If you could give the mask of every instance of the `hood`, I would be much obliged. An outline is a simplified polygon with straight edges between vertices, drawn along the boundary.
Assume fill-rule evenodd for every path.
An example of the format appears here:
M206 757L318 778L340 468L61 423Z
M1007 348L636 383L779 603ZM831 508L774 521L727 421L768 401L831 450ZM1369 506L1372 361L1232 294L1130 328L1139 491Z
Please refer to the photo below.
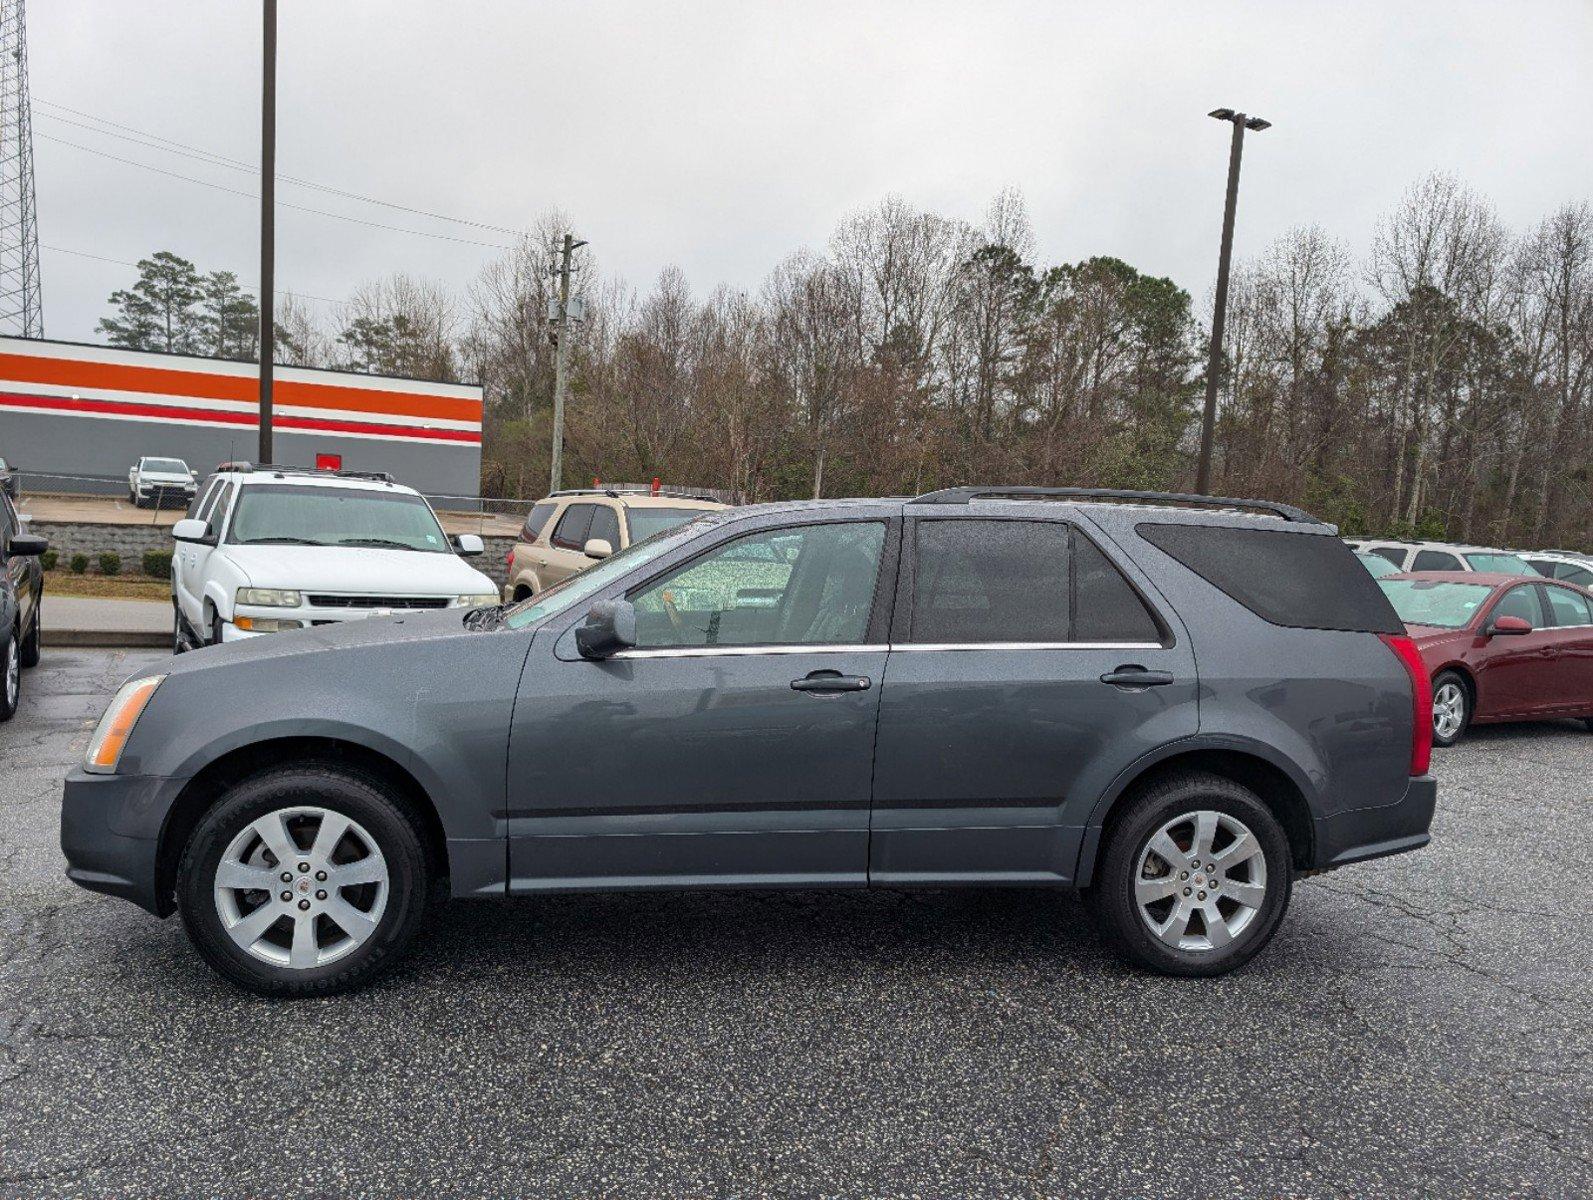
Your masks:
M496 630L479 631L470 629L464 621L471 609L453 608L371 617L202 647L169 660L163 669L172 674L219 668L270 658L317 655L332 651L379 645L392 647L458 637L489 636Z
M282 545L249 546L225 543L220 549L247 576L251 586L315 592L403 596L429 596L498 593L493 581L452 552L422 552L366 547L325 547Z
M1475 635L1467 629L1452 629L1416 624L1407 624L1405 628L1409 637L1418 650L1424 654L1431 651L1457 644L1469 644Z

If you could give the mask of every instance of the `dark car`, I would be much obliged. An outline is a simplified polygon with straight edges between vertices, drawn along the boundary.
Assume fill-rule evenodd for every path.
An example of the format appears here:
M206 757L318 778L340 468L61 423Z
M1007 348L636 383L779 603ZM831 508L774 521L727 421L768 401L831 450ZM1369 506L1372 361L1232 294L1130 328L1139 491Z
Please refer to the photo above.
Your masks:
M20 475L13 465L4 457L0 457L0 491L9 496L14 500L18 498L20 489Z
M43 576L38 557L49 547L47 541L28 533L9 495L0 491L0 613L0 721L9 720L16 712L20 699L22 669L35 666L40 658Z
M1383 577L1378 581L1406 626L1432 679L1434 741L1443 747L1456 743L1470 724L1580 717L1593 729L1593 592L1570 583L1516 575L1473 572L1420 572Z
M1297 875L1424 846L1435 804L1427 675L1387 599L1331 528L1297 509L1269 503L1071 489L967 488L903 499L786 503L712 512L638 543L526 601L507 607L400 614L199 650L122 686L65 786L61 839L73 880L163 915L179 910L200 953L231 981L269 995L318 995L363 982L410 944L430 895L497 896L612 889L1017 886L1083 889L1112 944L1133 961L1173 975L1214 975L1243 964L1271 940Z

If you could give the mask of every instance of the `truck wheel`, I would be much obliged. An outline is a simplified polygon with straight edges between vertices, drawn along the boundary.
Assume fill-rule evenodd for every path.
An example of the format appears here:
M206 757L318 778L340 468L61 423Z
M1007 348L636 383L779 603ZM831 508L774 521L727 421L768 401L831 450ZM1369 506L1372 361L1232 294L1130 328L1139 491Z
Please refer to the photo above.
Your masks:
M1112 830L1090 899L1110 946L1129 961L1166 975L1198 977L1222 975L1243 965L1270 942L1286 910L1291 893L1292 867L1287 837L1276 818L1254 793L1231 779L1193 771L1165 778L1133 799Z
M428 900L429 876L420 834L410 817L386 795L377 781L323 764L311 763L264 772L234 785L198 823L183 850L176 881L177 903L189 937L208 964L235 985L261 995L284 998L323 996L361 986L404 955L419 930Z

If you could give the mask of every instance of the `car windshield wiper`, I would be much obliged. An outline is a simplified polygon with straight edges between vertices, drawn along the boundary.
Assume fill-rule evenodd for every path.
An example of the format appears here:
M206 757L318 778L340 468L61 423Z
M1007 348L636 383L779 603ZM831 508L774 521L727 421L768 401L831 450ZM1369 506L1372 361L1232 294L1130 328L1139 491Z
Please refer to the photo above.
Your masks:
M303 538L286 536L246 539L239 539L238 544L283 544L317 546L325 546L329 543Z
M419 548L409 544L395 540L379 538L353 538L351 539L341 539L333 544L340 545L365 546L387 548L393 548L410 551L423 552Z

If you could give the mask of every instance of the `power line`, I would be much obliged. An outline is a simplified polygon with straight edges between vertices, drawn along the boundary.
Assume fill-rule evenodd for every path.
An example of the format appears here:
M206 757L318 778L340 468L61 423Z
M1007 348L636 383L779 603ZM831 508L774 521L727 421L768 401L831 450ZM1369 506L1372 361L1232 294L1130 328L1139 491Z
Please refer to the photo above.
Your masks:
M39 114L50 119L152 148L251 173L258 173L258 165L101 117L97 115L40 98L35 103L82 117L99 124L89 125L52 113ZM302 178L279 173L278 180L337 196L443 221L520 237L522 231L485 222L432 212Z
M147 163L114 155L102 150L43 133L36 133L37 137L113 161L238 196L258 200L258 194L175 172ZM426 231L402 228L334 212L278 201L278 206L369 227L456 243L503 250L514 249L510 245L482 241Z
M41 249L82 258L138 269L139 263L42 243ZM329 304L339 304L344 302L329 298L278 288L276 294L290 296L300 299L313 300ZM255 291L259 290L259 285L238 280L238 286Z

